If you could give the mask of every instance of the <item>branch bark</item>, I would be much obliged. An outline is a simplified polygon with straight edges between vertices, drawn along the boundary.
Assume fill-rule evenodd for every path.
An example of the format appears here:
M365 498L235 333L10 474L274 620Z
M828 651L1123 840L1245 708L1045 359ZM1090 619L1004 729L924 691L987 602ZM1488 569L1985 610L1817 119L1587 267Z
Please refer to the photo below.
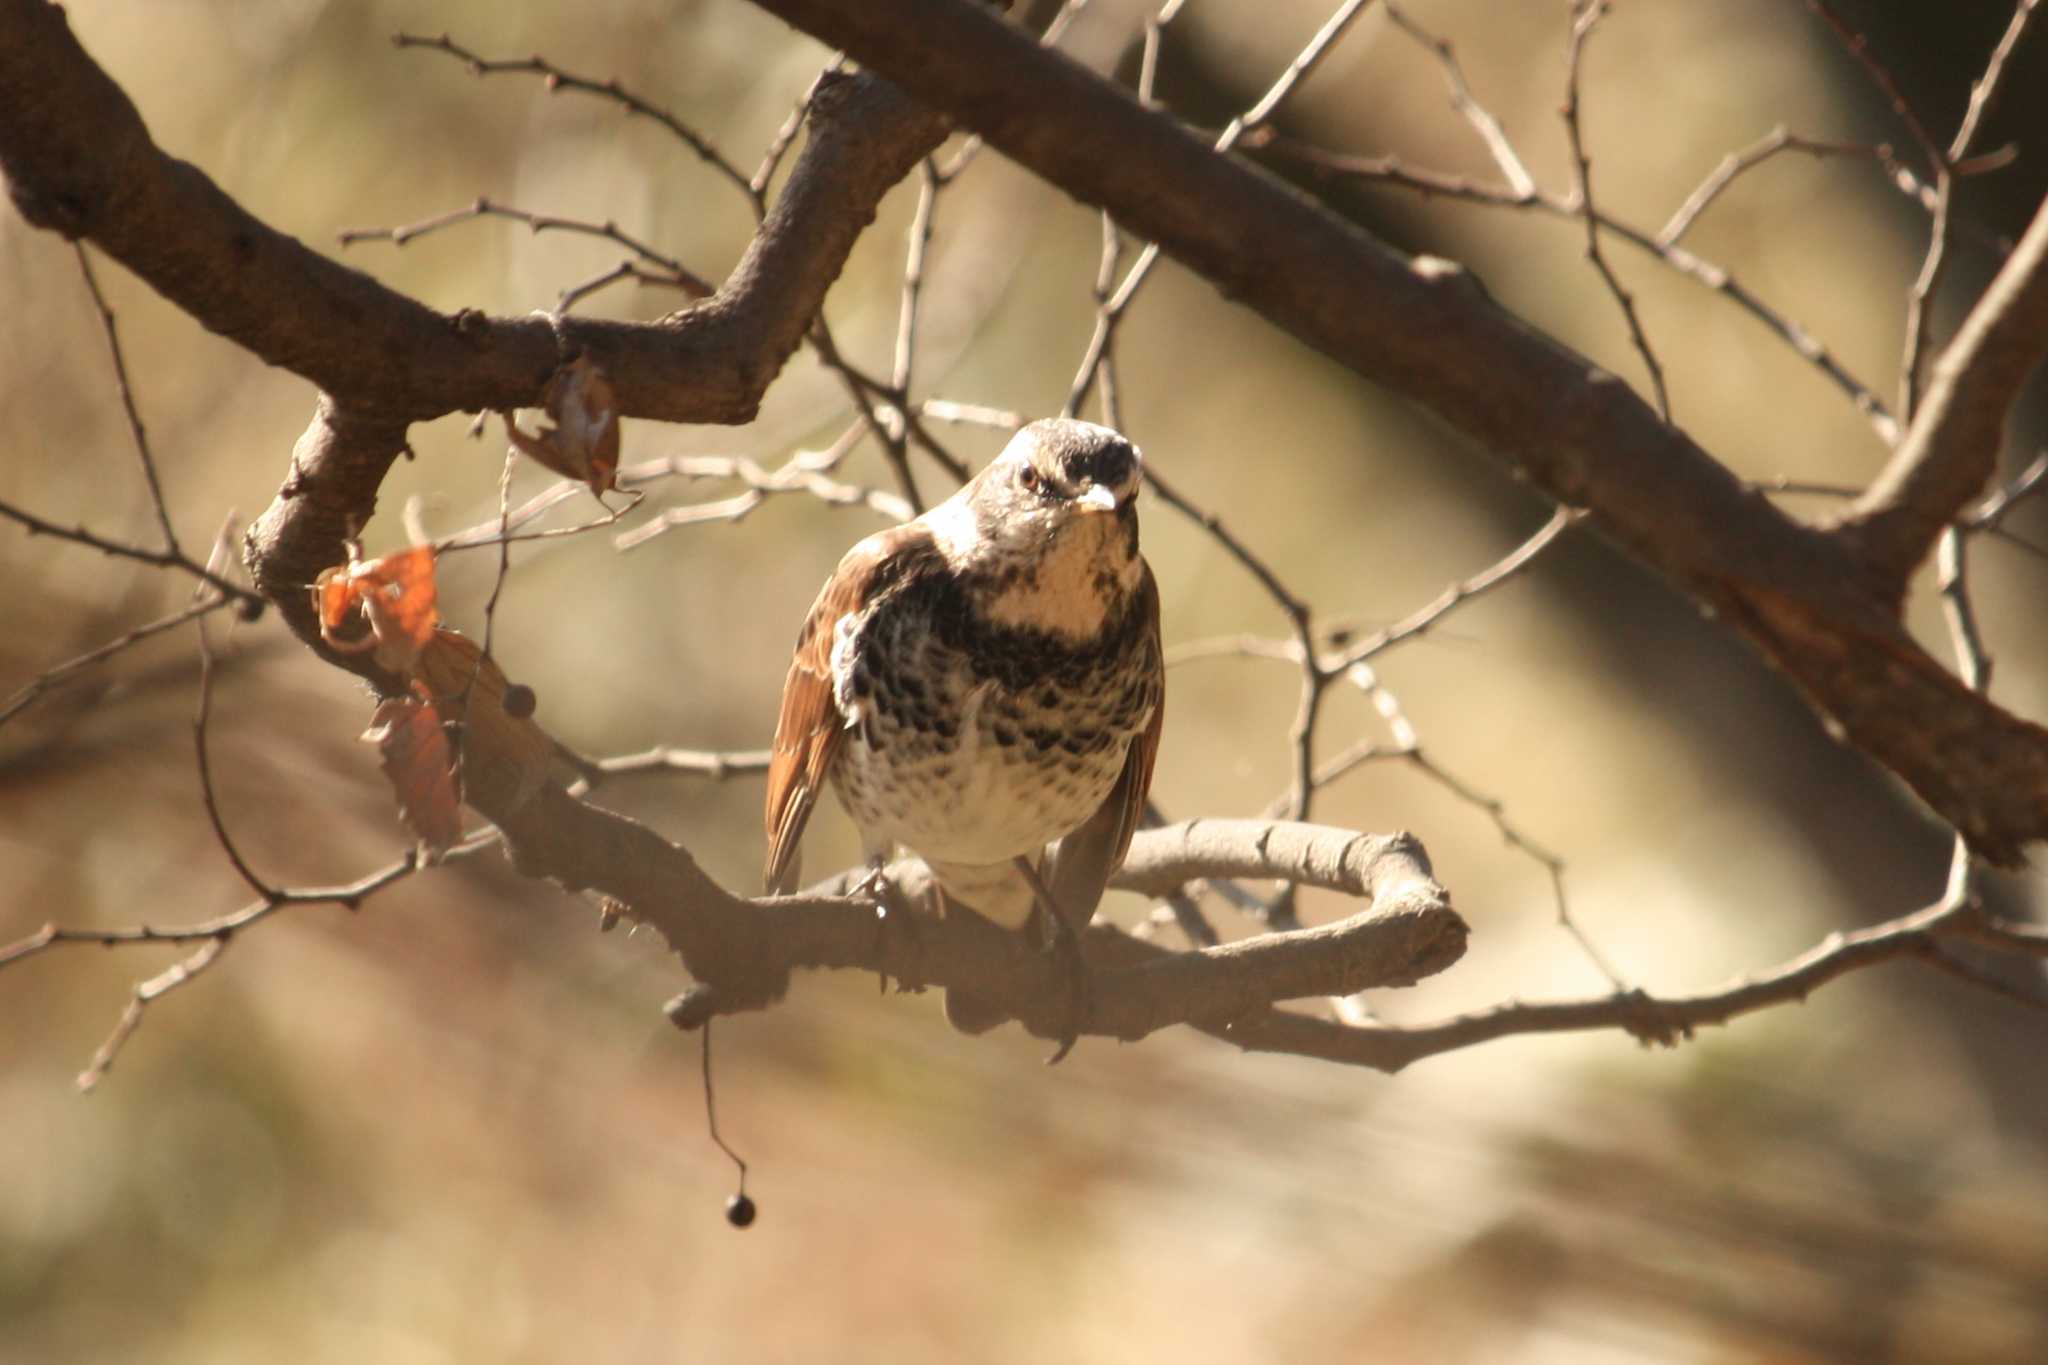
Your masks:
M1853 540L1860 556L1903 597L1910 574L1928 555L1942 531L1983 491L1996 473L2008 415L2023 385L2048 350L2048 199L2044 199L2030 226L1934 368L1929 389L1893 459L1843 521L1842 533Z
M674 1011L690 1026L718 1015L766 1006L783 996L795 968L833 968L875 971L913 987L935 985L962 991L1019 1020L1039 1037L1058 1038L1064 1026L1065 983L1056 959L972 915L880 923L865 899L813 894L755 900L733 896L708 878L687 851L638 824L552 789L526 804L500 808L501 793L471 791L470 800L500 827L520 871L616 898L625 913L661 933L700 984ZM1093 1002L1080 1033L1131 1041L1180 1022L1216 1030L1261 1017L1276 1001L1411 984L1450 966L1463 954L1467 931L1412 837L1368 836L1323 827L1218 820L1139 833L1125 877L1163 886L1224 874L1295 879L1371 898L1370 907L1335 923L1191 952L1173 952L1098 923L1089 933Z
M882 73L1075 198L1100 207L1241 302L1363 377L1419 403L1565 505L1587 508L1605 534L1742 634L1789 676L1846 741L1891 769L1990 861L2017 864L2027 843L2048 836L2048 731L1976 695L1916 644L1900 620L1897 566L1854 531L1803 526L1784 515L1614 377L1497 306L1463 268L1431 258L1408 259L1258 166L1217 153L1183 126L969 0L756 0L761 6Z
M606 369L624 415L678 422L743 424L796 346L881 197L944 137L947 123L876 77L828 77L814 99L807 147L751 246L715 296L656 324L577 317L492 318L474 310L438 313L253 218L201 171L156 147L135 105L78 45L59 6L36 0L0 0L0 167L17 208L30 223L95 243L206 327L314 383L342 406L413 422L452 412L510 409L534 404L565 350L582 349Z

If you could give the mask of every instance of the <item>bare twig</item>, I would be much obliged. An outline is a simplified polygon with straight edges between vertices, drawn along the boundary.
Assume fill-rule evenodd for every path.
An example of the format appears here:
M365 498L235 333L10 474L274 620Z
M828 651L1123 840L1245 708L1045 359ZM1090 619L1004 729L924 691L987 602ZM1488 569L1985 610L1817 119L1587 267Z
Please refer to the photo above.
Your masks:
M631 260L623 260L618 264L581 281L565 287L557 293L555 313L566 314L578 304L613 285L629 280L658 287L679 288L692 298L706 297L705 293L699 291L699 282L682 280L660 273L650 271Z
M1819 159L1844 156L1871 157L1883 162L1891 157L1889 146L1814 139L1793 134L1781 124L1747 147L1728 154L1713 172L1690 194L1655 237L1659 247L1672 247L1688 232L1704 211L1742 175L1785 152L1801 153Z
M228 831L218 803L209 756L209 729L215 659L204 621L198 622L200 673L194 731L196 762L204 808L217 841L238 875L265 901L278 902L283 894L257 875L242 855Z
M117 389L146 482L152 506L162 533L166 554L179 557L179 547L145 429L130 384L116 319L99 286L83 241L74 241L72 245L75 257L106 336Z
M1321 61L1364 9L1365 0L1345 0L1283 71L1251 109L1232 119L1213 143L1217 153L1231 152L1250 131L1267 126L1284 102ZM1068 415L1078 414L1094 383L1102 358L1110 348L1118 324L1158 258L1159 246L1148 242L1113 295L1098 307L1096 327L1062 411ZM1180 10L1178 0L1163 7L1147 21L1145 53L1137 96L1141 103L1151 104L1160 32Z
M74 674L108 659L142 641L197 620L225 606L229 600L209 591L187 607L129 631L98 647L47 669L0 704L0 724L4 724L46 692Z
M1995 103L2002 90L2011 55L2025 35L2039 4L2039 0L2018 0L2012 18L1987 62L1984 72L1973 84L1965 114L1947 150L1947 160L1952 165L1964 162L1970 155L1982 118Z
M1935 367L1924 400L1887 465L1854 506L1840 531L1876 579L1898 594L1945 527L1981 496L1995 474L2008 413L2040 358L2048 352L2048 203L2042 204L2014 250L1974 306Z
M1452 107L1472 125L1516 198L1525 200L1537 194L1536 182L1510 141L1498 119L1475 98L1449 41L1428 31L1409 17L1401 6L1388 0L1382 5L1388 18L1412 38L1435 54L1448 82Z
M1565 93L1562 113L1571 155L1573 174L1573 197L1585 225L1586 257L1601 277L1622 312L1632 342L1648 370L1658 412L1667 424L1673 418L1663 370L1643 328L1632 295L1621 283L1601 249L1599 220L1594 211L1589 158L1584 148L1580 108L1580 73L1585 43L1608 10L1608 0L1579 0L1573 18L1567 47Z
M31 535L44 535L82 545L113 557L127 559L159 568L170 568L192 576L238 604L238 608L251 617L268 605L261 595L192 559L179 549L151 550L111 540L78 527L65 527L4 502L0 502L0 515L25 527Z
M1579 510L1560 506L1534 534L1489 567L1452 585L1425 606L1397 622L1352 643L1322 663L1325 670L1336 671L1361 663L1396 645L1423 634L1450 612L1506 583L1525 570L1567 530L1579 523L1585 515Z
M634 548L672 529L711 522L738 522L773 495L803 493L832 506L864 506L893 523L915 515L908 503L892 493L835 480L828 475L862 434L856 425L824 452L800 452L777 470L766 470L750 458L719 456L677 456L636 466L637 477L649 480L658 471L670 476L737 480L745 486L740 494L713 502L668 508L647 523L615 538L620 549Z
M1948 165L1948 158L1907 101L1890 72L1871 52L1866 35L1856 31L1838 15L1829 0L1805 0L1807 8L1825 23L1884 96L1921 151L1929 168L1938 169Z
M1375 181L1427 196L1432 195L1485 207L1540 211L1551 216L1578 220L1590 213L1601 231L1655 257L1673 271L1723 296L1763 325L1843 391L1888 448L1897 442L1900 428L1881 397L1844 367L1839 358L1804 326L1775 309L1725 268L1677 244L1663 244L1651 233L1597 209L1532 188L1526 193L1477 184L1465 177L1403 165L1397 158L1348 156L1279 137L1267 137L1257 145L1324 175Z
M1974 83L1966 112L1948 149L1929 153L1933 171L1933 207L1929 239L1922 265L1909 292L1903 357L1901 363L1899 408L1902 421L1911 422L1921 391L1923 359L1927 349L1931 310L1947 268L1951 230L1951 207L1955 179L1962 174L1984 112L1995 102L2011 54L2026 30L2038 0L2020 0L2003 36L1990 57L1983 75ZM1896 106L1903 110L1903 101L1887 86Z
M152 978L137 984L128 1003L110 1035L97 1051L86 1069L77 1077L76 1084L81 1091L91 1091L111 1068L119 1053L141 1024L147 1007L162 996L194 979L214 963L225 949L227 939L216 936L203 943L191 954Z
M393 45L401 49L420 48L442 52L461 60L478 77L502 73L532 74L543 78L550 93L562 90L581 92L614 102L630 114L644 117L664 128L741 192L758 218L766 214L764 191L756 189L751 178L726 159L707 138L663 109L624 88L616 79L599 79L572 74L538 55L525 58L487 59L452 41L446 33L433 37L403 33L393 35Z
M1988 691L1993 664L1982 639L1969 591L1967 572L1967 539L1959 528L1950 527L1941 535L1937 556L1939 593L1955 650L1959 674L1967 685L1980 692Z
M2019 475L1996 491L1959 523L1969 529L1995 531L2014 508L2041 489L2048 478L2048 451L2043 451L2035 457Z
M558 752L576 770L587 787L594 788L607 778L634 775L680 774L722 780L732 777L758 775L766 772L771 758L769 749L721 751L684 749L671 746L661 746L638 753L590 759L558 747Z
M706 298L716 291L714 286L673 258L623 231L611 220L599 222L531 212L479 197L470 205L406 225L381 228L347 229L339 233L339 243L345 247L362 241L387 241L400 248L413 240L454 226L491 217L523 223L536 235L551 231L596 237L623 246L639 260L658 266L672 278L641 275L647 281L677 287L693 298Z
M766 192L809 112L813 97L822 84L840 74L844 67L844 57L836 53L796 103L765 149L756 170L749 179L748 189L755 202L765 204Z

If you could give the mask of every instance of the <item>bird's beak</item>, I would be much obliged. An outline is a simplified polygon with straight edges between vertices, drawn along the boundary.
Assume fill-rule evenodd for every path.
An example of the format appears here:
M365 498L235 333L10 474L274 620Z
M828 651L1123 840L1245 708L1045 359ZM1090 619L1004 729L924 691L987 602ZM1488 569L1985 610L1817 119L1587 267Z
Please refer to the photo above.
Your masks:
M1114 512L1118 507L1118 498L1115 490L1107 485L1099 484L1092 484L1075 499L1079 509L1085 511Z

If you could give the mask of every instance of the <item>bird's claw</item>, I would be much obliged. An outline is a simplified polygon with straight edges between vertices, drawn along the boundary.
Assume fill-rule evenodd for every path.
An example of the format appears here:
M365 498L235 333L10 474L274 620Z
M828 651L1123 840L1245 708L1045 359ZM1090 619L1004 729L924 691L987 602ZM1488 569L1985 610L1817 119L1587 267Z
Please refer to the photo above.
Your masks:
M873 864L849 891L852 896L867 901L873 906L877 931L876 952L879 963L916 963L921 952L921 934L916 913L901 888L889 879L883 866ZM914 971L907 973L899 970L895 979L899 991L910 992L923 990L922 978ZM885 968L878 971L879 988L884 995L889 991L890 974Z
M1064 921L1056 921L1051 951L1059 965L1065 987L1065 1005L1057 1050L1046 1059L1046 1066L1056 1065L1070 1053L1087 1023L1092 1010L1092 979L1081 944L1080 934Z

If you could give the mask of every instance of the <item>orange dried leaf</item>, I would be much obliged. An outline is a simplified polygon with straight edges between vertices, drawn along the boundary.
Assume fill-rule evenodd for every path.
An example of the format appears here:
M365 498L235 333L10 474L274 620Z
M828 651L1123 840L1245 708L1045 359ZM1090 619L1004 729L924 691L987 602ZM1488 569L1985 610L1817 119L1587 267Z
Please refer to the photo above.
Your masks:
M460 778L455 765L455 756L435 705L411 697L388 699L379 705L361 739L379 746L383 770L395 793L402 818L423 844L431 861L446 853L461 837Z
M438 621L433 547L420 544L368 562L356 557L353 545L349 565L325 570L314 584L314 594L324 640L339 651L358 652L374 649L378 663L395 672L412 674L420 651L431 640ZM338 634L353 607L360 605L371 626L367 636L351 638Z
M521 430L510 413L501 413L513 447L554 472L585 483L598 495L614 488L620 447L620 434L615 391L604 371L585 354L556 369L543 395L543 409L556 423L529 435Z

